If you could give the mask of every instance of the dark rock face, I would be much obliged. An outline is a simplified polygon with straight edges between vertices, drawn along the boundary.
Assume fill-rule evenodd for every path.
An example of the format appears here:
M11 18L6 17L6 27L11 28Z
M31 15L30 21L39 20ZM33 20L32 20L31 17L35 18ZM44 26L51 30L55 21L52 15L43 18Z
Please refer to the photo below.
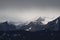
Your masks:
M5 23L0 23L0 31L5 31L16 30L16 27L13 25L12 24L8 24L8 22L3 22Z
M50 22L49 21L47 25L46 25L49 30L54 31L60 31L60 17L58 17L58 18Z

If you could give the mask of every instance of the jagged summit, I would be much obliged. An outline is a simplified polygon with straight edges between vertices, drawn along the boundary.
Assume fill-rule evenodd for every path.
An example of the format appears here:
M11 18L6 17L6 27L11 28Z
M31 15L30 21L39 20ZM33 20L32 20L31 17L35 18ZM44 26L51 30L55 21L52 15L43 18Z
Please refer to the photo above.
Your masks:
M36 20L36 24L37 23L41 25L43 25L42 21L45 21L45 19L40 17Z

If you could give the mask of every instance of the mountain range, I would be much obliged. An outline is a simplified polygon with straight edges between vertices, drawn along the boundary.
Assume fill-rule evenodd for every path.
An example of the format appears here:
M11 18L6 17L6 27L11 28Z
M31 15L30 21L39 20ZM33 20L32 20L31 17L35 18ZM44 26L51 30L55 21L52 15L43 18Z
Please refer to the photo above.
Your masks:
M60 31L60 17L57 18L51 21L44 25L40 20L39 22L39 19L42 20L40 18L38 19L37 18L38 21L32 22L31 22L27 25L21 27L20 29L22 29L28 31L38 31L45 30L56 31Z
M51 21L44 25L40 20L42 19L39 18L35 21L33 23L33 21L26 25L19 26L21 27L18 29L15 27L19 27L12 24L10 24L7 22L0 23L0 31L8 31L19 30L32 31L40 31L45 30L56 31L60 31L60 17L57 18Z

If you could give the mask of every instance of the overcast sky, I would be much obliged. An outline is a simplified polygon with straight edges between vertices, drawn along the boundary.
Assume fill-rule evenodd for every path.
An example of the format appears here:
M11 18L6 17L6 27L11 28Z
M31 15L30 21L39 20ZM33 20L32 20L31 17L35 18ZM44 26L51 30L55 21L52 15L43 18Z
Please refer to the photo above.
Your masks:
M0 0L0 22L7 21L21 22L31 21L35 19L36 19L41 16L42 17L46 17L46 22L48 22L48 21L58 17L59 15L60 17L60 0Z

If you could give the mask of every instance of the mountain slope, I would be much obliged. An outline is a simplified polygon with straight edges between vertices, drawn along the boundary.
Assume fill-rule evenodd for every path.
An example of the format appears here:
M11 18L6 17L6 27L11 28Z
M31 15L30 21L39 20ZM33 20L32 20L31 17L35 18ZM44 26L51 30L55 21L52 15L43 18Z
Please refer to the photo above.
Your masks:
M60 17L59 17L54 20L50 22L49 21L47 25L46 25L49 30L55 31L59 31L60 29Z

